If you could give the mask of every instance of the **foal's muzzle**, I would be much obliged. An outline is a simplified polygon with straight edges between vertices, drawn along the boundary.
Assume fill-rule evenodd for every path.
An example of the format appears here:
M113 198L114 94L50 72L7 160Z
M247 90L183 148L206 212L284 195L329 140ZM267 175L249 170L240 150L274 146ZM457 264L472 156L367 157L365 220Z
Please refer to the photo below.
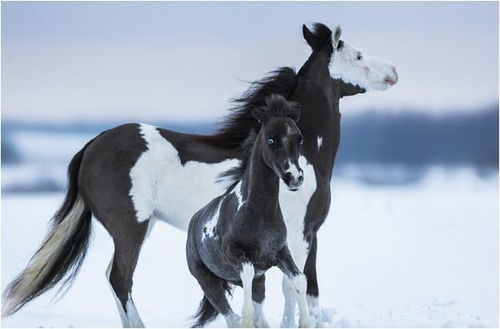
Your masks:
M302 184L304 179L302 169L299 174L296 176L289 172L286 172L283 177L283 180L288 187L289 191L298 191Z

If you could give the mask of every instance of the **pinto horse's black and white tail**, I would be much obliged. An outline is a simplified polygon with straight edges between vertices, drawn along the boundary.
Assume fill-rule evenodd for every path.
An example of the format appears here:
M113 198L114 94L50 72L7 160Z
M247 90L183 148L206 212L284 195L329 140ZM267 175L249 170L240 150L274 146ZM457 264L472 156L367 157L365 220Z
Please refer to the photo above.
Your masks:
M65 278L63 286L69 286L77 274L86 254L91 233L91 221L92 215L79 194L78 177L82 158L85 150L92 141L90 141L72 159L68 168L68 186L66 196L62 205L51 220L51 228L41 246L30 260L27 266L8 286L4 292L2 310L2 318L15 313L27 303L51 288Z

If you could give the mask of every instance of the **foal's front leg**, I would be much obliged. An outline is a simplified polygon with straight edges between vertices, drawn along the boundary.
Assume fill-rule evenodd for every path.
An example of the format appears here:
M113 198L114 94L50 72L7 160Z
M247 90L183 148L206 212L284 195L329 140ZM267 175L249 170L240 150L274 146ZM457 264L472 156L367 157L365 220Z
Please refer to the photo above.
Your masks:
M244 292L244 299L243 303L241 327L253 327L254 315L254 308L252 298L253 284L253 280L255 276L255 272L253 264L249 261L245 255L245 253L236 242L230 242L225 249L225 254L228 261L240 267L240 278Z
M307 327L311 327L309 313L306 296L307 285L307 281L305 275L301 272L300 272L292 258L288 247L284 247L278 254L278 266L282 271L286 275L290 281L295 292L295 296L299 307L299 327L303 328Z
M253 327L254 315L254 310L252 298L252 289L253 280L255 275L255 271L252 263L248 262L244 262L241 266L242 266L242 270L240 276L244 292L244 297L242 313L242 318L241 327L248 328Z

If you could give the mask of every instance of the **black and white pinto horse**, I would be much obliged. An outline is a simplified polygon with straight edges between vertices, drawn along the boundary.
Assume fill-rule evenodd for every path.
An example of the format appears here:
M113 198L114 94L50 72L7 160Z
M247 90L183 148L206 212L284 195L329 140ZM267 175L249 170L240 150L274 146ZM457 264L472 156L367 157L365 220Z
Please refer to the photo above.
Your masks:
M268 327L261 306L265 296L265 273L271 266L278 266L294 284L299 305L301 327L310 327L309 315L306 296L307 283L304 275L295 264L287 245L286 227L279 204L280 178L290 191L298 191L303 181L303 173L298 163L303 138L295 122L299 119L300 108L298 104L286 101L283 96L272 95L267 98L266 106L251 110L261 125L258 135L251 134L246 144L246 156L239 168L228 171L236 180L225 193L215 198L193 216L189 225L186 252L189 269L200 285L204 294L197 317L196 327L202 326L214 318L220 313L225 317L228 327ZM244 288L244 302L240 324L240 317L233 312L226 297L229 283L240 285Z
M300 191L292 192L280 187L279 200L287 230L288 247L295 262L307 277L307 291L309 307L314 324L319 324L318 286L316 277L317 231L327 216L330 204L330 181L340 136L340 121L339 102L340 98L371 90L385 90L397 82L396 70L392 64L364 55L358 50L339 39L341 32L338 27L334 33L323 24L315 24L312 31L303 25L303 35L313 52L297 74L292 68L281 68L272 75L255 84L238 102L236 107L218 132L210 136L190 135L154 127L146 124L127 124L106 131L87 143L72 159L68 168L68 190L63 204L53 217L51 230L24 270L10 283L5 292L2 309L2 316L13 314L27 303L60 282L71 283L83 261L89 242L92 215L103 224L112 237L115 248L107 274L124 327L142 327L143 323L133 302L131 293L133 275L143 242L158 219L185 231L192 215L216 196L224 192L232 182L218 179L219 174L239 165L243 157L242 146L252 130L258 130L260 126L248 109L264 105L264 99L272 93L279 94L302 105L301 119L297 123L304 137L299 163L307 179ZM284 275L283 284L285 305L282 326L294 327L296 300L292 281ZM198 184L185 184L195 180Z

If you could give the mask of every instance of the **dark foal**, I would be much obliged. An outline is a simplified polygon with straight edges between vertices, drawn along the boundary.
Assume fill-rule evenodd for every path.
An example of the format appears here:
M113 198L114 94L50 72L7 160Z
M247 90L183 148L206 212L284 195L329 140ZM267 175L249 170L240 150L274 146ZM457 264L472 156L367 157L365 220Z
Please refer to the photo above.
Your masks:
M307 280L293 260L286 242L286 229L279 203L280 177L290 190L294 191L298 190L303 180L303 173L298 164L298 160L302 143L302 136L295 122L299 119L299 105L285 100L282 96L272 95L266 101L266 106L252 110L253 114L262 125L258 135L252 134L247 141L247 158L237 170L232 170L230 174L238 176L238 180L222 195L214 199L194 215L189 225L186 251L189 269L198 281L204 294L195 326L201 326L222 313L229 327L256 327L268 326L261 311L265 293L265 273L271 266L278 266L294 284L300 311L300 325L304 327L310 325L306 296ZM241 324L240 319L232 310L225 295L230 283L240 285L244 288L244 302Z

